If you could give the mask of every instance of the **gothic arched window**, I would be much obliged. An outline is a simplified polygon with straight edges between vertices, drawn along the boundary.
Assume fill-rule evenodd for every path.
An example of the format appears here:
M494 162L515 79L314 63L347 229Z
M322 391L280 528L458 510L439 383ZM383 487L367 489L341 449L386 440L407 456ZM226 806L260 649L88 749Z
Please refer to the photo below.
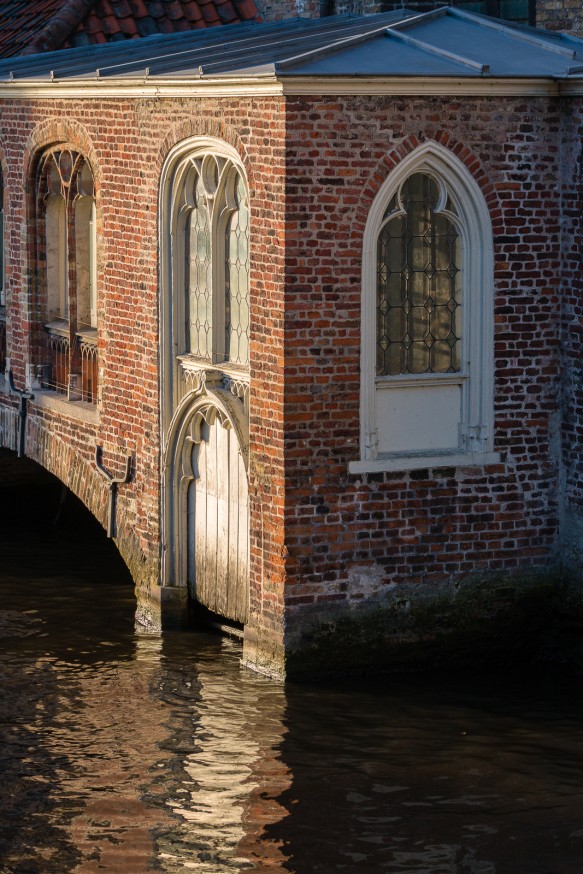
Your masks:
M183 253L183 272L175 269L173 288L183 301L183 337L177 336L180 352L213 363L227 362L245 367L249 364L249 217L246 185L240 168L227 158L213 153L202 152L189 156L175 175L178 185L176 208L178 214L177 237ZM184 286L181 295L177 285Z
M40 261L45 263L44 278L46 322L45 329L48 336L50 360L43 378L46 385L74 400L97 403L97 307L96 274L96 215L94 181L91 167L83 155L69 148L59 147L46 152L40 161L38 190L43 246Z
M488 211L478 186L462 164L437 144L427 144L408 157L388 178L374 201L365 231L363 275L361 398L361 460L350 465L352 471L409 469L417 467L478 463L497 460L492 450L493 403L493 281L492 232Z
M442 203L446 194L433 177L423 173L416 173L406 179L387 207L377 245L377 375L382 377L408 374L457 373L461 371L462 321L462 264L461 241L455 209L449 199Z

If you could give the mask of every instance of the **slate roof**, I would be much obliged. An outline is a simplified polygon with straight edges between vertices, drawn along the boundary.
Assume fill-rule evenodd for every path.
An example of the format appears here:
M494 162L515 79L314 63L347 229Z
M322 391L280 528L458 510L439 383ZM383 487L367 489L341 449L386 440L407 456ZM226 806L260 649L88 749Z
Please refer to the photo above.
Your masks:
M156 34L168 34L260 19L255 0L0 0L0 57L4 57L137 39Z
M243 24L144 39L121 45L96 46L0 61L0 80L18 81L131 80L161 81L165 79L196 80L236 77L383 77L528 78L566 78L583 73L583 40L563 34L505 23L445 6L437 11L423 14L402 11L373 16L339 16L314 20L291 20L267 24Z

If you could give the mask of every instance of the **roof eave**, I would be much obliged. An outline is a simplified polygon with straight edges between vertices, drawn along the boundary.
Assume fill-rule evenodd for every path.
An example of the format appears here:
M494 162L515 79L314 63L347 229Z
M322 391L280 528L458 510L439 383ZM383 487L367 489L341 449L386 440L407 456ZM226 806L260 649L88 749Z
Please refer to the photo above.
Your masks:
M332 75L334 76L289 74L267 72L262 75L240 75L236 73L211 77L199 76L173 78L143 76L134 78L88 78L72 80L58 79L0 80L0 98L49 99L105 97L122 98L149 96L170 98L188 96L225 96L273 94L296 95L387 95L446 96L450 95L515 96L552 96L583 93L583 78L573 79L549 77L440 76Z

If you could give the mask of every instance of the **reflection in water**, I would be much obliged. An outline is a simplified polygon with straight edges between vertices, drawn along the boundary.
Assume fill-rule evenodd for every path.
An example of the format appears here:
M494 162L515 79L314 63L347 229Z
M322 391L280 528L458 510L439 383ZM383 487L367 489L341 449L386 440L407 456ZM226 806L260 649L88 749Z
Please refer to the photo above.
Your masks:
M197 703L189 713L182 743L176 735L172 747L180 746L185 753L173 792L166 802L179 819L171 831L158 839L159 860L164 871L193 870L209 874L254 867L257 861L280 867L285 858L279 850L277 841L265 841L263 835L265 825L277 823L287 812L277 802L276 797L289 786L287 769L281 762L279 756L285 700L282 686L238 667L238 648L224 640L219 648L216 643L209 658L199 659L195 672L187 672L185 676L196 676L198 685ZM173 664L173 695L177 694L177 665L183 663L185 653L178 652L179 661L168 659L167 663ZM184 712L178 711L179 722L183 720Z
M132 589L120 565L93 547L91 566L85 560L89 542L59 542L39 534L32 552L27 538L14 532L0 542L0 773L0 874L145 874L150 871L224 874L241 870L294 872L384 872L406 874L583 874L582 693L574 680L552 677L468 678L451 681L379 678L351 686L285 687L240 668L238 645L203 633L151 636L134 633Z

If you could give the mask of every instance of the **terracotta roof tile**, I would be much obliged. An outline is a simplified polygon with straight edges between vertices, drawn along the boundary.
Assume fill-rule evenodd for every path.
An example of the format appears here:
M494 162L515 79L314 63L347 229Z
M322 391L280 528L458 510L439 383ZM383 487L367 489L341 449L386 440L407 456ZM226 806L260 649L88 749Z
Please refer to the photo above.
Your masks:
M103 30L106 35L112 36L120 32L121 28L118 19L112 15L108 15L102 19Z
M169 34L174 32L174 28L172 22L166 18L162 18L158 23L158 32L162 33Z
M111 0L112 9L117 17L121 19L129 17L133 15L133 11L128 1L129 0Z
M216 8L220 19L223 24L228 24L238 20L237 11L230 0L216 0Z
M255 4L255 0L237 0L234 4L236 7L240 21L247 21L251 20L260 21L262 20Z
M126 36L131 37L138 34L137 24L133 17L129 16L119 20L120 29Z
M110 41L183 31L192 28L208 27L251 20L262 21L254 0L0 0L0 57L92 44L102 44Z
M151 16L156 19L163 18L165 14L163 5L161 0L146 0L146 3L149 10Z
M153 35L159 32L156 23L153 18L149 16L142 18L138 18L136 22L138 31L141 36L146 36Z
M180 19L184 17L183 12L182 4L177 0L166 0L165 5L165 13L170 20L175 21Z
M136 19L147 17L149 16L149 12L145 5L144 0L130 0L131 5L134 15Z
M115 15L113 8L108 0L96 0L98 1L94 4L94 8L97 14L101 17L106 17L111 15Z
M200 21L202 17L200 11L199 7L197 3L188 3L190 4L185 4L184 13L187 20L191 22Z
M91 13L87 18L83 24L83 29L89 34L93 34L102 31L102 23L100 19L94 14L96 13Z

